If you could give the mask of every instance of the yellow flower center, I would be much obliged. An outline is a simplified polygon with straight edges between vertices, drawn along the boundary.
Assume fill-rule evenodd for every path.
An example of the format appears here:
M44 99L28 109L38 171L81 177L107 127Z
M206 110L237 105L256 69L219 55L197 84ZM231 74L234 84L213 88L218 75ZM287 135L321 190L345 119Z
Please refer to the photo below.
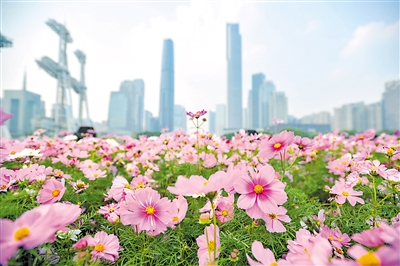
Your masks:
M126 184L124 187L124 188L128 188L129 189L130 188L130 184Z
M108 212L111 213L115 211L115 208L111 207L112 208L108 208Z
M13 150L9 153L13 155L16 154L16 151Z
M105 249L105 245L100 243L95 246L95 251L99 252L103 252Z
M280 148L282 145L281 143L275 143L273 147L276 149Z
M88 168L92 168L92 165L88 165Z
M174 216L172 220L174 222L175 222L179 221L179 217L178 216Z
M60 190L56 189L57 190L53 190L52 194L51 192L52 196L52 197L56 197L59 196L60 192Z
M361 139L361 140L365 138L362 134L361 136L360 134L359 139Z
M83 182L78 182L77 181L76 186L78 189L82 189L85 188L85 183Z
M94 177L98 177L98 174L96 173L95 172Z
M269 266L279 266L276 262L272 262Z
M347 197L348 195L349 197L349 193L345 191L344 192L343 190L342 195Z
M56 170L55 175L60 176L63 174L59 171L57 171Z
M346 165L347 163L348 162L344 161L343 160L342 165Z
M228 215L228 211L226 210L224 210L220 213L224 216L227 216Z
M19 241L26 237L30 234L30 230L26 227L23 227L19 229L14 233L14 236L15 240Z
M254 192L257 194L261 194L263 191L263 187L261 185L257 184L254 188Z
M0 188L1 189L5 189L7 186L7 184L3 184Z
M208 250L209 252L214 251L215 245L215 244L214 240L210 240L208 243Z
M145 188L145 187L142 182L139 182L137 186L137 188Z
M146 206L145 212L149 215L154 215L155 211L154 207L150 206L148 206L147 208Z
M273 220L277 218L277 215L275 214L268 214L269 217Z
M366 254L365 254L358 259L357 262L362 266L378 266L380 265L380 261L378 257L376 257L376 255L372 252L370 251Z
M203 184L203 186L207 186L208 182L206 180Z

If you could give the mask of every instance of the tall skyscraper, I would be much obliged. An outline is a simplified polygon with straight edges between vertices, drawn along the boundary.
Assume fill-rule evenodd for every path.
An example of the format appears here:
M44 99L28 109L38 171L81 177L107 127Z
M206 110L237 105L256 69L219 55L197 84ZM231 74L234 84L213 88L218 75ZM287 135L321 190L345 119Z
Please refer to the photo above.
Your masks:
M114 129L121 129L126 130L127 128L128 102L127 98L124 93L123 93L119 91L115 92L116 91L112 92L111 93L109 104L108 119L108 127Z
M174 52L173 43L171 39L165 39L163 45L162 66L161 75L160 96L159 121L160 129L166 127L170 128L168 129L173 131L174 125Z
M394 80L396 81L385 82L385 91L383 94L382 104L383 126L384 129L392 130L396 130L400 129L400 80Z
M260 88L264 82L265 78L265 76L263 73L260 73L252 75L252 88L249 94L249 103L248 110L249 122L249 126L254 129L259 128L259 98L259 92Z
M135 132L142 132L143 130L144 103L144 81L141 79L137 79L132 81L126 81L121 84L120 91L124 93L127 96L129 104L128 107L128 113L127 130Z
M264 129L268 128L271 124L271 119L277 117L274 117L273 102L273 96L276 90L274 83L271 81L265 81L259 88L258 111L258 128L262 128Z
M227 60L227 112L226 116L227 118L225 127L231 129L240 129L242 126L242 53L241 36L239 32L239 24L227 24L226 41L227 39L227 54L226 52Z

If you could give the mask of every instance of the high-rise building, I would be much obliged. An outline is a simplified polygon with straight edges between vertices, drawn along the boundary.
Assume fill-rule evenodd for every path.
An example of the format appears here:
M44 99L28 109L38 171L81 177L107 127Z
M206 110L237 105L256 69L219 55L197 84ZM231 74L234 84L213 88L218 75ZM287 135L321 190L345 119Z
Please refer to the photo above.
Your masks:
M8 128L10 132L13 137L20 136L25 136L33 133L32 119L37 116L45 116L45 105L43 101L41 101L41 96L37 94L27 91L26 86L26 76L24 76L23 89L21 90L4 90L4 97L2 100L3 110L14 115L13 118L5 122L5 124Z
M227 62L227 105L226 122L225 127L229 129L238 129L242 128L242 51L241 36L239 32L239 24L227 24L226 40L227 40L226 54Z
M123 81L120 86L120 90L117 92L111 92L110 103L109 108L108 127L115 129L123 129L132 132L138 133L143 131L144 103L144 81L141 79L137 79L132 81Z
M260 73L252 75L252 87L249 93L248 103L248 125L249 127L254 129L259 128L259 105L260 100L259 95L260 88L264 82L265 78L265 76L263 73Z
M272 102L272 119L278 119L286 123L288 122L288 101L286 96L284 92L276 91L275 91L273 95Z
M187 129L187 119L186 110L184 106L179 105L175 105L174 110L174 126L173 130L182 129L180 130L186 131Z
M365 106L366 110L367 122L367 128L370 129L375 129L378 131L382 130L383 129L382 124L382 102L377 102Z
M128 100L125 94L119 91L115 92L111 92L108 115L108 127L114 129L121 129L126 130L127 128L128 102Z
M171 131L174 127L174 53L173 42L169 38L164 41L163 48L162 63L161 78L160 93L159 124L160 128L168 127Z
M264 81L262 85L259 88L258 111L258 128L262 128L264 129L268 128L271 124L271 121L275 112L274 113L273 106L274 108L273 101L273 96L276 90L275 88L275 84L271 81Z
M365 106L363 102L359 102L357 103L353 103L344 105L339 108L334 108L334 115L332 125L332 129L349 130L354 130L358 132L362 132L368 129L367 118L367 112Z
M137 79L132 81L123 81L120 87L120 92L124 93L127 98L128 102L127 115L127 130L134 132L142 132L143 130L144 101L144 81L141 79Z
M394 81L390 81L385 83L385 92L383 93L382 102L383 128L389 130L396 130L400 129L400 80L396 80Z

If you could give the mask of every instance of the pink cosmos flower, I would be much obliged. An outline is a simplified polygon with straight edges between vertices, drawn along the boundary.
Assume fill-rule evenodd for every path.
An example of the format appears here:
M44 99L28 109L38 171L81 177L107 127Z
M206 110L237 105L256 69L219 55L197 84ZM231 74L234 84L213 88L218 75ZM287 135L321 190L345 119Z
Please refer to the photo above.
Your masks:
M12 256L19 246L22 246L26 249L30 249L47 242L53 239L56 231L64 229L66 225L70 224L77 219L81 212L79 206L73 204L55 203L51 204L42 205L31 210L27 211L14 221L6 219L0 219L0 264L6 265L9 258Z
M273 157L277 154L282 152L292 144L294 140L294 133L292 132L288 132L285 130L278 134L274 135L271 139L262 141L259 146L260 151L259 153L259 157L263 157L268 159Z
M85 190L89 187L89 184L85 184L83 181L79 180L75 182L69 182L69 183L73 188L75 190L75 194L77 194Z
M217 191L222 188L227 188L229 180L226 173L222 171L219 171L210 176L208 180L201 176L193 175L189 179L184 176L178 176L177 180L174 187L170 186L166 188L172 193L176 195L191 196L203 196L208 193Z
M346 200L346 198L353 207L357 203L364 204L364 200L358 197L355 196L358 196L363 195L363 192L353 190L352 187L347 187L342 179L341 181L337 181L330 191L331 194L337 194L336 198L336 202L340 204L344 204Z
M348 249L347 253L357 261L359 265L380 265L384 266L385 265L389 266L394 265L400 265L400 253L396 249L386 246L381 247L375 252L371 251L367 251L363 246L357 244Z
M217 205L217 210L216 208L215 213L219 222L224 223L229 221L233 219L234 214L234 210L233 203L229 202L229 200L223 200Z
M239 208L245 209L247 214L254 219L262 218L262 215L276 209L277 205L285 203L287 200L287 195L284 190L285 186L282 182L275 179L275 172L271 165L264 165L257 174L250 170L250 176L242 176L236 179L234 186L235 191L241 194L238 200L237 204Z
M290 261L293 265L329 265L329 260L332 254L332 248L328 240L320 235L313 235L307 230L303 229L299 229L296 233L296 240L288 240L288 246L289 252L287 253L286 260Z
M315 141L310 139L306 137L302 138L301 136L295 136L294 139L293 143L297 145L300 150L303 151L312 146L313 146Z
M280 206L275 209L267 213L264 213L262 217L266 224L266 229L270 232L274 232L278 233L285 232L286 230L281 221L286 222L290 222L291 218L287 215L286 216L287 211L284 207Z
M197 119L206 114L208 112L204 110L204 109L200 111L197 111L195 114L191 112L186 112L186 115L190 116L191 118L195 118Z
M173 207L172 203L165 197L160 200L160 194L156 191L148 187L146 188L136 190L134 197L134 200L127 200L128 207L127 210L121 209L120 211L121 223L125 225L131 224L132 225L138 225L141 230L145 230L152 231L161 232L165 231L169 223L173 218L173 214L171 214L171 210ZM128 197L132 197L132 193L126 196Z
M53 203L60 200L64 194L66 190L65 183L65 179L60 180L62 181L57 181L56 179L52 178L47 180L44 184L37 197L37 202L44 204L48 204Z
M284 260L280 260L277 262L272 251L266 247L265 250L261 242L257 240L253 242L252 247L252 252L254 256L259 262L254 261L250 256L246 254L247 259L250 266L260 266L271 265L269 266L278 265L290 265L292 264Z
M199 261L199 265L204 266L202 265L207 265L207 263L211 263L215 261L215 257L216 258L219 256L220 252L219 250L221 246L220 243L219 227L217 226L215 227L216 233L216 238L214 238L214 226L212 223L211 225L206 227L204 230L204 234L200 236L196 239L197 244L199 248L197 253Z
M94 260L98 258L100 258L111 261L115 261L119 257L119 253L120 247L118 237L113 234L108 235L107 233L102 231L102 232L97 232L91 241L89 238L88 245L94 247L94 249L91 253Z
M3 125L7 120L11 119L14 115L3 111L3 110L0 106L0 125Z
M182 196L177 196L172 202L172 204L176 207L174 208L173 208L171 212L173 215L172 222L172 226L170 227L174 228L174 225L179 223L183 220L186 215L186 214L188 207L188 203L186 199Z

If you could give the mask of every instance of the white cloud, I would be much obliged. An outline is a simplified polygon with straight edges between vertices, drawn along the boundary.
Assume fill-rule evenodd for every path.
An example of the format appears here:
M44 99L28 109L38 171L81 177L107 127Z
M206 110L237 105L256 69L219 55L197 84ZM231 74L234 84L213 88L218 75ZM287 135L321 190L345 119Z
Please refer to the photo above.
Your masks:
M348 57L352 55L361 50L380 42L384 42L393 37L398 36L399 32L399 20L396 23L388 25L382 22L376 22L370 23L366 25L358 27L355 31L351 40L347 44L342 51L341 54L342 57Z
M302 35L306 35L310 34L315 31L321 27L321 22L317 20L312 20L308 22L306 28L301 30L297 30L296 34L299 36Z

